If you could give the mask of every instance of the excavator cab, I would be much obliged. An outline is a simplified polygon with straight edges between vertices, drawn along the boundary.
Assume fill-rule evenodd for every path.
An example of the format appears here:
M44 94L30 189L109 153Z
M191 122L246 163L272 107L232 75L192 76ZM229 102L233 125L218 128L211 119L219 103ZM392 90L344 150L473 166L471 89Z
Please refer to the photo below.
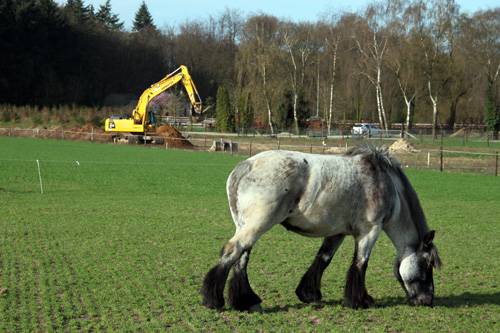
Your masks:
M149 128L150 125L152 129L156 128L157 120L157 114L156 110L150 110L148 114L148 118L146 123Z

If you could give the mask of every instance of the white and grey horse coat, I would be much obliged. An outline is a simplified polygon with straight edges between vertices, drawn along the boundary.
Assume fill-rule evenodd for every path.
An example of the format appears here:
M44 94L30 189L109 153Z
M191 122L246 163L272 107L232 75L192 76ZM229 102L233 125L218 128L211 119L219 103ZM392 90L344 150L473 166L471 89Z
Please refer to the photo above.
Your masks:
M280 224L289 230L305 236L325 238L315 260L296 290L298 297L305 302L317 302L321 299L320 284L321 276L346 235L351 235L355 238L356 246L353 262L348 274L345 295L347 305L355 308L372 306L373 300L368 294L363 282L370 252L382 229L386 232L398 251L393 271L406 293L410 304L430 305L433 298L432 266L438 267L440 262L433 244L434 231L429 232L426 219L416 193L396 160L389 156L386 149L369 146L363 146L351 150L344 155L317 155L286 151L269 151L258 154L238 164L228 178L227 191L230 209L236 228L236 233L225 245L221 252L220 263L207 274L202 291L205 306L219 309L224 303L222 292L230 268L234 265L234 271L229 290L229 304L238 310L259 309L260 298L249 287L246 271L250 250L260 237L274 225Z

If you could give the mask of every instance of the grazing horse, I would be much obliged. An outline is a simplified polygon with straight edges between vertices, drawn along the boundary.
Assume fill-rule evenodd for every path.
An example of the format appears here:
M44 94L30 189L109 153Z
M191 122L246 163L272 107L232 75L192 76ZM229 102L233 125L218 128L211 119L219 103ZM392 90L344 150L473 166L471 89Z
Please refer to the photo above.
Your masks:
M207 273L201 290L204 305L209 308L219 309L224 306L223 290L231 268L233 268L233 275L229 283L228 304L238 311L262 311L261 300L253 291L248 281L247 268L251 249L260 237L274 226L280 224L289 230L308 237L324 237L323 242L312 264L302 278L295 292L303 303L321 302L321 277L346 235L352 235L355 240L354 258L347 274L344 296L346 305L354 309L371 307L374 301L365 288L365 275L371 250L383 229L398 251L394 266L394 274L404 290L410 305L431 305L434 297L433 267L439 268L441 263L436 248L432 242L435 232L429 230L425 216L416 193L398 162L389 155L386 148L364 145L349 150L346 154L334 156L308 154L288 151L269 151L258 154L238 164L228 178L227 191L231 214L236 226L236 233L222 248L218 264Z

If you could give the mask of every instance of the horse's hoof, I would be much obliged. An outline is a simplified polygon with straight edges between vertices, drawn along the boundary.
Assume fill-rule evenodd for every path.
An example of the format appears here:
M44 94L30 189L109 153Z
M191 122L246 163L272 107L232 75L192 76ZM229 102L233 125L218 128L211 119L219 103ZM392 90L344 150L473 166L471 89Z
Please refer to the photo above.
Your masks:
M302 291L296 290L296 294L301 302L308 304L321 304L322 296L321 292L318 290L310 291L300 290Z
M351 301L347 299L345 300L345 304L346 306L356 310L357 309L367 309L371 307L375 304L374 300L371 296L367 294L363 299L356 301Z
M213 309L219 311L224 307L224 302L216 301L212 301L208 299L204 298L202 303L203 305L204 306L209 309Z
M255 304L249 307L249 312L252 313L254 312L263 313L263 309L259 303L258 303L256 304Z

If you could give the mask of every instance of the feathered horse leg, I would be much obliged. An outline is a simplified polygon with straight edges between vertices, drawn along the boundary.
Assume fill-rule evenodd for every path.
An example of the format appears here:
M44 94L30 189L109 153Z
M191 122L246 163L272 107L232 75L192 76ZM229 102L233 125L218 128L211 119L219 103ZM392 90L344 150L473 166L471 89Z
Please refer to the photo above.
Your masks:
M337 235L339 236L325 237L323 242L311 266L304 275L295 291L296 294L303 303L318 303L322 300L322 295L320 290L321 286L321 279L324 271L328 266L337 250L342 243L345 237L344 235Z
M381 227L377 224L367 233L359 236L355 238L356 247L353 260L347 274L346 285L344 293L345 301L346 306L356 309L361 308L369 308L374 304L374 300L368 293L365 284L365 275L371 250L375 243L381 232Z
M241 251L237 250L239 248L229 241L224 246L221 252L219 263L209 271L205 277L201 291L203 298L203 305L212 309L222 309L225 303L223 294L226 281L230 270L234 263L241 255Z
M260 306L261 300L251 289L246 271L250 253L253 246L264 232L268 230L268 228L247 229L244 227L238 229L234 237L225 244L221 252L219 263L209 271L205 277L201 291L203 298L203 305L209 308L216 309L221 309L224 305L224 298L223 294L225 285L231 268L233 268L233 276L230 282L229 291L229 304L234 308L241 311L262 311Z
M233 266L233 275L229 283L228 296L228 302L231 307L239 311L246 311L263 312L260 303L262 302L260 298L252 289L249 283L247 272L247 266L251 250L249 249L243 252L240 258Z

